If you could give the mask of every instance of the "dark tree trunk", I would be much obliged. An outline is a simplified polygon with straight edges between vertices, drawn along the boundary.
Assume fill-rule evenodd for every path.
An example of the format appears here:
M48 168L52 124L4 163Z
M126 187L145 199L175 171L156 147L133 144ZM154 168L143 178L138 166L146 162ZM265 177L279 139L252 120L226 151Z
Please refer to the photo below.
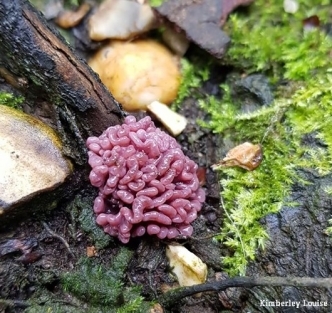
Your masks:
M75 164L82 164L86 161L84 140L91 134L98 135L109 126L120 123L123 115L121 107L114 99L101 82L95 73L71 50L57 31L48 26L44 17L32 7L27 0L0 0L0 73L10 84L19 89L29 103L34 103L24 111L41 117L60 133L68 155L73 159Z
M48 25L42 14L32 7L28 0L0 0L0 75L25 98L23 110L47 123L58 132L62 140L64 154L70 158L74 166L74 172L65 182L53 190L34 196L27 206L25 202L2 210L0 227L8 225L3 222L7 219L18 221L18 217L31 216L31 209L35 212L42 210L53 208L62 200L74 198L75 192L89 188L88 177L89 168L87 164L87 156L85 142L88 136L93 135L99 136L107 127L121 123L124 113L121 107L115 100L88 65L76 55L57 31Z

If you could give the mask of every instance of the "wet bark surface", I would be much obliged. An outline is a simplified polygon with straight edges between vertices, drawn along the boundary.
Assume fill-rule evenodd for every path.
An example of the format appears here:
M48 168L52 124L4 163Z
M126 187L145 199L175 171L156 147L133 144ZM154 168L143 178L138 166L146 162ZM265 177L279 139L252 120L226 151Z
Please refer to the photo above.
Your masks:
M0 76L15 89L17 95L23 95L25 99L23 110L27 113L35 116L56 130L62 139L63 147L63 152L72 162L74 166L74 173L58 188L49 194L36 197L34 202L29 204L30 208L45 210L54 207L54 199L60 200L74 193L87 182L88 169L86 163L86 153L85 140L91 135L98 135L109 126L119 124L124 114L121 107L115 100L84 60L78 57L74 51L69 47L59 32L50 26L40 12L34 9L28 1L23 0L5 1L0 1ZM25 208L17 207L6 211L5 218L13 220L23 213L30 214L31 212ZM2 216L2 225L4 225L4 216Z
M61 134L64 143L67 147L67 153L79 164L84 164L85 140L91 134L99 134L108 127L119 123L124 115L121 108L97 77L84 61L78 57L67 45L57 31L49 26L43 16L31 6L28 1L20 0L8 1L2 0L0 4L0 72L7 81L21 91L31 105L26 108L27 113L35 115L47 122Z
M268 231L270 239L267 244L267 249L257 255L257 260L250 265L247 272L249 276L267 276L272 275L285 277L286 276L331 277L332 273L331 259L332 261L331 239L325 232L332 213L332 204L331 199L324 190L331 183L332 175L320 178L313 173L303 171L299 174L311 184L305 185L294 185L291 200L299 204L294 207L285 207L277 214L269 215L261 221ZM271 312L271 308L260 306L260 299L266 300L295 301L299 302L303 305L304 301L309 302L325 301L328 305L324 307L316 305L301 306L301 312L331 312L332 306L332 289L301 289L292 287L284 288L253 288L250 292L249 300L246 305L246 310L260 310L260 312ZM297 307L278 308L278 312L299 312Z

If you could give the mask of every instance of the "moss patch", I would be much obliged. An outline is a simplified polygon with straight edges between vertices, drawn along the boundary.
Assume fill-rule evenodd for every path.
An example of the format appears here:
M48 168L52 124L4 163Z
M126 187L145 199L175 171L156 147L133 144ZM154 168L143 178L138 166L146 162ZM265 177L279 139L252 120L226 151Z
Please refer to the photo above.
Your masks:
M86 313L145 313L149 311L151 303L144 300L140 293L140 289L138 286L132 287L125 287L124 281L126 268L132 256L132 252L125 248L121 248L109 266L105 266L95 259L81 258L76 266L75 270L65 273L60 274L60 278L61 288L57 288L56 292L48 290L48 288L38 288L31 298L23 304L28 308L23 312L32 313L61 313L65 312L78 313L82 312L82 307ZM52 276L49 272L48 277L38 281L44 286L51 285L55 278L58 280L58 274Z
M248 261L253 260L258 248L263 248L268 235L259 222L267 214L278 212L284 205L290 206L298 204L290 202L291 187L295 181L305 183L297 173L297 169L308 169L322 176L332 171L332 134L329 128L332 117L332 92L330 87L332 78L331 59L332 41L321 28L307 32L303 30L302 19L317 13L322 23L327 18L320 11L323 4L319 1L300 1L300 10L294 15L285 13L280 1L271 1L256 0L245 13L238 13L231 16L226 29L232 39L232 44L223 63L241 69L242 74L246 75L256 72L264 73L275 86L275 101L269 106L264 106L252 113L243 113L237 100L231 96L230 85L221 85L223 97L219 99L212 96L199 100L200 106L210 115L210 120L200 124L220 134L225 139L229 138L235 145L248 141L262 144L264 152L264 159L260 167L250 173L238 168L220 169L220 181L222 188L222 201L221 206L224 213L224 220L220 234L216 238L229 248L229 254L223 258L223 265L230 275L245 274ZM309 133L318 144L307 144L304 138ZM281 81L285 84L276 84Z
M20 109L24 99L22 98L24 97L16 97L12 94L4 92L0 92L0 104L3 105L11 107L11 108Z
M151 5L150 6L154 7L158 7L158 6L162 5L162 3L166 0L150 0L147 2Z
M210 73L211 62L206 60L203 61L202 59L198 58L190 62L186 59L184 57L181 61L181 71L182 77L178 92L177 97L173 103L172 106L173 109L178 109L183 100L193 94L190 94L203 84L203 82L208 81Z
M113 241L113 237L112 237L107 234L96 224L93 210L92 205L95 195L90 195L88 194L83 196L79 194L75 198L70 204L67 208L68 213L70 214L72 223L71 230L72 234L75 234L77 227L80 227L91 239L93 243L98 250L106 248ZM78 223L76 222L78 219Z
M289 14L285 12L280 1L272 0L267 1L257 0L250 6L250 10L245 15L237 14L232 14L226 26L225 31L229 33L232 39L232 44L225 58L225 62L239 67L249 73L259 71L263 71L270 75L271 78L276 79L284 78L288 79L303 80L310 79L313 74L318 74L324 72L326 67L331 60L330 52L331 46L331 41L326 34L318 29L313 29L310 31L304 31L302 23L302 20L312 15L317 14L322 24L328 19L328 10L325 6L329 3L316 0L304 1L299 1L299 10L294 14Z
M82 259L79 263L76 271L70 272L63 275L61 280L64 290L74 295L79 299L92 305L92 307L99 308L101 312L132 313L147 312L150 304L143 299L140 295L140 287L124 287L124 273L133 254L127 248L122 248L114 259L112 263L109 267L100 264L96 264L96 260L86 259Z

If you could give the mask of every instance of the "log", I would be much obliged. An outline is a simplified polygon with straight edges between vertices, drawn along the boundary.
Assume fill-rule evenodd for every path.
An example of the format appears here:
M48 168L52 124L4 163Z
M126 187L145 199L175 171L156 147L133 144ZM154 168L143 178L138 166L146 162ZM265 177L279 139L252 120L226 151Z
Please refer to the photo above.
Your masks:
M18 221L25 217L38 216L39 212L54 208L62 201L71 201L78 190L91 190L88 180L89 167L87 163L87 150L85 144L87 137L94 135L99 136L107 127L121 123L124 113L120 105L101 82L99 78L83 60L77 56L57 30L49 26L43 15L39 12L26 0L0 0L0 75L25 98L23 111L35 116L53 128L60 136L63 147L63 154L70 158L74 170L64 183L52 190L45 192L36 193L24 202L8 207L0 203L0 229L8 227L7 221Z
M64 152L73 159L75 164L82 165L86 162L85 150L85 139L91 135L98 135L109 126L119 124L124 114L120 105L107 90L98 77L83 60L76 55L57 31L47 24L46 19L26 0L0 0L0 75L13 86L20 90L30 105L25 108L26 112L43 118L51 126L58 131L66 148Z

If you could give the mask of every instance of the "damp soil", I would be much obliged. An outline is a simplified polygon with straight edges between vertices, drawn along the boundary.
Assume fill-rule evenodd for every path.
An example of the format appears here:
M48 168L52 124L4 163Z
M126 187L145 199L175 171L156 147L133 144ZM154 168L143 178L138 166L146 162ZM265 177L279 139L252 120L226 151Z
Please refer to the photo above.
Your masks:
M98 248L95 237L83 227L78 218L72 211L72 206L66 201L50 212L45 206L45 212L34 215L14 224L7 226L0 234L0 312L24 312L30 304L30 299L42 302L42 298L38 300L38 295L45 293L58 300L72 302L72 296L63 291L60 281L61 273L72 271L80 258L89 256L105 265L109 264L122 245L119 241L114 239ZM200 257L209 266L209 279L215 279L215 272L221 271L221 258L222 250L220 245L212 240L213 235L217 234L222 223L222 217L219 205L219 196L220 192L217 174L211 170L211 165L216 163L222 156L224 152L218 149L220 138L206 129L201 128L197 122L198 119L207 120L206 114L200 110L198 103L194 98L189 98L184 101L179 112L186 116L189 123L185 130L177 139L183 149L185 154L198 163L200 170L200 179L207 196L206 201L198 218L194 223L194 233L192 238L178 241ZM127 245L134 255L127 268L124 282L129 286L139 285L146 300L153 300L165 290L176 285L176 281L170 272L165 252L165 247L169 242L153 238L143 237L132 241ZM223 307L216 293L208 293L198 298L188 298L170 312L220 312ZM220 83L219 79L214 78L202 87L202 92L209 93L215 91ZM80 192L80 196L90 195L95 196L97 191L91 188ZM73 194L72 199L78 196Z
M97 193L94 188L89 187L72 195L71 199L59 204L54 210L44 207L44 212L37 212L14 224L0 225L0 245L0 313L16 313L25 312L33 301L41 305L52 302L71 305L85 312L89 312L89 301L78 301L72 293L66 292L61 280L61 276L78 268L77 264L81 258L88 258L97 264L108 266L124 245L117 240L106 236L99 239L93 219L92 202ZM266 244L266 249L257 253L256 260L250 263L246 275L251 276L287 276L332 277L332 258L331 241L324 233L332 212L331 200L324 192L324 187L332 184L332 174L322 179L312 173L302 172L310 184L306 186L294 186L291 200L299 202L299 208L284 207L278 214L268 215L261 221L268 231L270 238ZM194 222L194 235L186 240L176 240L202 259L209 266L208 280L223 279L226 275L222 270L221 257L230 253L222 245L212 239L220 230L223 219L222 211L220 207L220 187L216 173L210 167L224 157L231 144L219 136L199 126L198 120L209 121L207 114L201 110L196 99L193 95L185 100L178 111L189 120L186 129L177 138L185 154L199 165L200 179L207 196L199 217ZM295 312L292 308L282 311L259 307L260 299L325 300L329 302L329 307L312 308L303 308L303 312L332 312L332 291L319 289L311 290L301 290L294 288L255 288L251 291L231 288L225 292L207 292L198 297L189 297L176 304L168 313L182 313L259 312ZM171 273L165 253L168 241L146 236L132 240L127 246L134 254L129 262L123 279L125 286L141 286L141 295L148 301L157 299L159 295L177 284ZM272 91L261 86L269 86L261 75L253 75L249 78L241 78L241 74L229 74L227 80L236 80L237 93L245 111L251 111L272 101ZM201 95L221 97L219 85L223 83L231 69L218 66L213 68L211 77L198 91ZM73 205L78 198L86 199L83 207ZM0 90L12 91L0 81ZM82 207L89 209L82 214ZM195 54L197 49L188 53ZM254 88L259 83L260 88ZM145 116L140 112L139 117Z

